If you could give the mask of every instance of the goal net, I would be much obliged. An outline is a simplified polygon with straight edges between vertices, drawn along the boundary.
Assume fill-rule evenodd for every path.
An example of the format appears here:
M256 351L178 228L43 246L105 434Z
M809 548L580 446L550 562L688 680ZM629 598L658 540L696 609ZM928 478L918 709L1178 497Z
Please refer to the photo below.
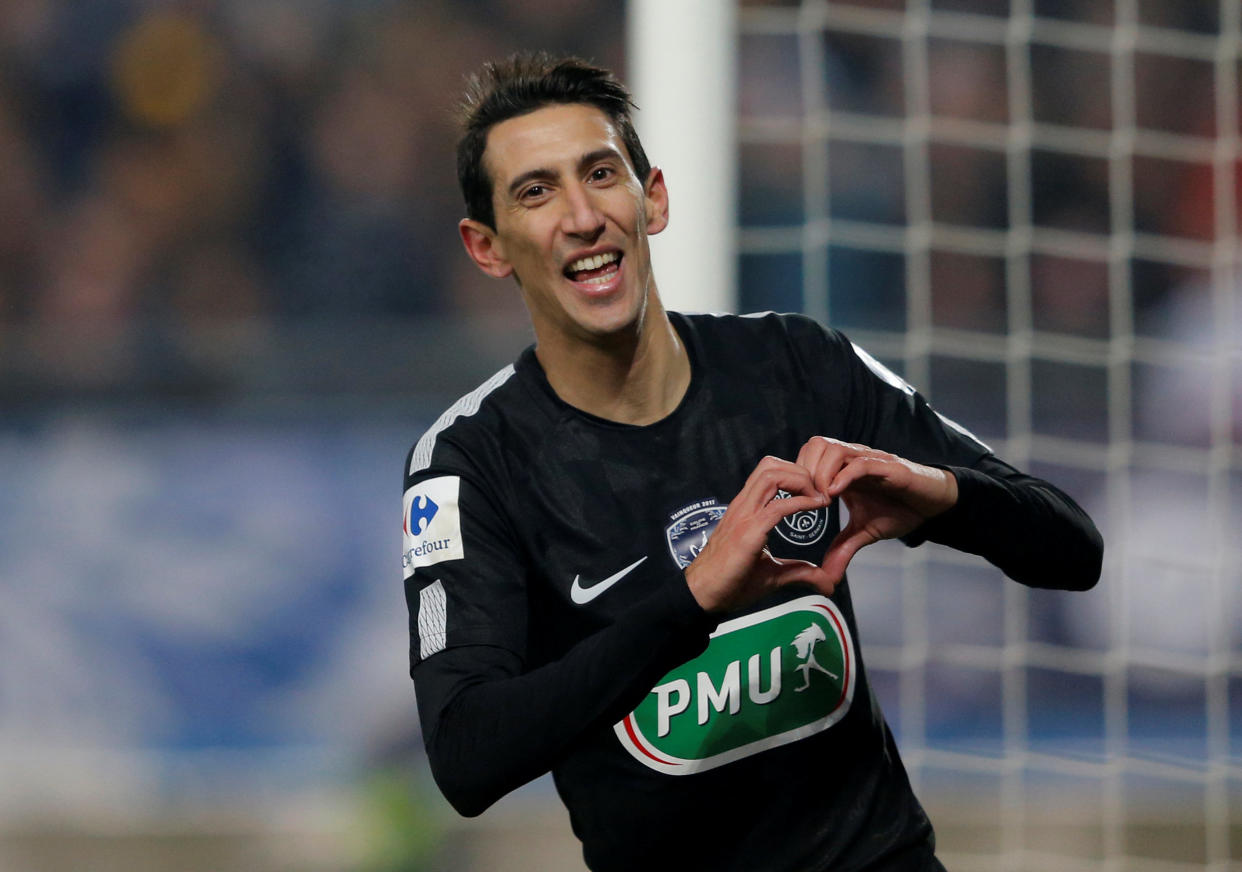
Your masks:
M1233 0L811 0L741 4L738 20L739 309L801 310L845 331L1014 464L1056 482L1088 508L1106 536L1103 582L1086 595L1025 589L973 558L935 547L878 546L861 554L851 578L870 673L917 789L938 825L941 853L950 869L1233 869L1242 865L1242 309L1239 299L1239 105L1242 5Z

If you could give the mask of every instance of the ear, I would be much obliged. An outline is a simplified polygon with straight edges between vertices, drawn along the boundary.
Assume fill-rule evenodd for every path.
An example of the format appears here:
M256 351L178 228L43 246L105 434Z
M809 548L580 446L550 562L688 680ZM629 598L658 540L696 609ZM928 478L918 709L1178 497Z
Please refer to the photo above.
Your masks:
M505 258L499 241L494 230L481 222L471 219L462 219L459 223L459 232L467 253L480 269L491 277L504 278L513 273L512 267Z
M648 234L656 234L660 232L669 224L669 207L668 194L662 170L657 167L653 167L649 174L644 191Z

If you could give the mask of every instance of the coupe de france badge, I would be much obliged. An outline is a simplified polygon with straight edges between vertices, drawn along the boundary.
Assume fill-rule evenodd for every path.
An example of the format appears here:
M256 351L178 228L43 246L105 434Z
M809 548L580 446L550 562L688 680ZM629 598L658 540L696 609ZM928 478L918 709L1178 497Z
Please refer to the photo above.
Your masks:
M713 497L695 502L680 509L671 516L670 522L666 527L666 538L672 558L682 570L688 567L706 545L711 534L723 516L727 507L719 504Z
M402 563L405 578L409 578L418 567L425 567L445 561L464 558L458 502L460 485L460 478L456 476L445 476L421 481L405 492L403 499L403 550Z

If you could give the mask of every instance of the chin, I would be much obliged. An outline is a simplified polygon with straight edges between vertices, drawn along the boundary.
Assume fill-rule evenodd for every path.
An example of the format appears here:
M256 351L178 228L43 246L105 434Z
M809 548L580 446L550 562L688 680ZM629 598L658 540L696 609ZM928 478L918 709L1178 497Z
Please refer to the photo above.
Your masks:
M596 313L596 317L587 318L580 322L580 326L593 336L602 337L626 335L636 333L642 322L645 308L641 306L637 307L629 306L622 309L606 313Z

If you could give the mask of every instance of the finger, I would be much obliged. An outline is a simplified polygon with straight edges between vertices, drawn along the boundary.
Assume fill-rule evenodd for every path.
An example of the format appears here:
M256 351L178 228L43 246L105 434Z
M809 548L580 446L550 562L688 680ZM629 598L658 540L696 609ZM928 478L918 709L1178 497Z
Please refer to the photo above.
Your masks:
M764 458L756 467L735 499L735 503L748 512L759 512L773 500L779 490L783 490L790 494L819 499L822 506L827 500L815 487L809 472L804 468L788 461L769 456Z
M767 529L774 527L781 519L803 511L810 511L822 508L827 504L827 499L817 492L813 495L808 496L794 495L781 499L773 498L764 508L764 514L771 519Z
M810 585L817 591L826 596L831 596L835 591L840 579L832 579L827 572L819 567L788 567L782 569L773 582L774 586L781 587L797 583Z
M854 443L850 443L836 438L821 435L811 437L802 447L799 454L799 460L811 453L819 454L830 448L856 452L860 450L866 450L866 446Z
M825 487L827 495L836 497L849 487L864 478L875 478L885 482L890 482L897 470L894 464L882 459L858 457L845 464Z
M860 549L878 540L863 528L855 528L851 525L842 530L834 539L827 551L821 565L826 575L835 584L844 577L847 567Z
M774 558L768 552L769 567L768 565L769 581L777 587L796 582L809 583L829 596L835 589L836 583L823 568L807 561L792 559Z
M810 473L816 488L826 494L829 485L841 469L856 452L857 446L827 437L818 436L807 442L799 455L799 464L804 466Z
M809 470L813 470L831 441L826 437L813 437L803 444L795 460L796 464Z

